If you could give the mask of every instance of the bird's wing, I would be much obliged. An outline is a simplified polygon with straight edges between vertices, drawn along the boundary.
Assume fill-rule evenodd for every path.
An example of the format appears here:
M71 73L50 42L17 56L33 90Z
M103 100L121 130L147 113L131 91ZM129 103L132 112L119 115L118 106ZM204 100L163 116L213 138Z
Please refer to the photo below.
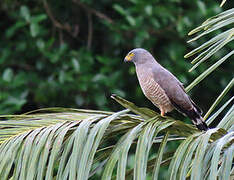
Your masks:
M191 98L187 95L189 99L198 112L198 113L202 115L203 113L202 109L195 104ZM183 83L181 83L173 74L174 77L177 81L182 90L187 94L183 85Z
M203 113L202 109L195 104L192 99L188 96L191 102L196 109L199 113L200 114L202 115ZM175 80L177 80L179 85L186 94L187 94L183 85L183 83L182 83L177 79ZM173 74L173 76L174 76L174 75Z
M202 111L200 109L190 98L185 91L183 86L176 77L164 68L159 66L155 66L157 67L152 67L153 76L154 80L164 91L170 100L173 106L179 111L184 114L188 116L197 127L202 130L206 130L209 128L208 127L201 116Z
M191 110L194 106L193 103L190 98L186 93L181 82L171 73L161 66L159 65L160 66L156 66L152 67L152 72L154 81L159 84L159 86L163 89L173 105L174 105L176 109L177 109L183 113L187 114L187 111Z

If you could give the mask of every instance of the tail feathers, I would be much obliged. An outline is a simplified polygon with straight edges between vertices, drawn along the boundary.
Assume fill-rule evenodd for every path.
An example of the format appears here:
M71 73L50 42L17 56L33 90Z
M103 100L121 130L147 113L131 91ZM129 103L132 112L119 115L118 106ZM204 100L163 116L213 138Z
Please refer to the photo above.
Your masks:
M193 124L195 124L198 129L204 131L206 131L210 128L208 126L204 121L202 117L198 117L200 118L196 118L192 119Z
M197 126L196 127L200 130L206 131L210 128L208 126L204 121L204 120L201 115L199 111L195 108L192 109L194 110L189 111L188 114L187 114L190 119L192 119L193 124Z
M185 109L178 105L174 102L171 99L171 102L177 110L181 112L182 114L186 115L191 119L193 123L198 129L203 131L207 131L209 128L205 122L204 121L204 120L201 115L202 114L202 110L197 106L196 106L194 102L191 101L193 105L194 105L192 109L189 110Z

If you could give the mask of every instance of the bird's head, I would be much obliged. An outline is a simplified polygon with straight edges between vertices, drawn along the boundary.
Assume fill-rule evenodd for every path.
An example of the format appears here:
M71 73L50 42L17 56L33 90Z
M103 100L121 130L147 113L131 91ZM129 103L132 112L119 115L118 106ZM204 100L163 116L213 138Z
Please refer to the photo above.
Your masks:
M149 58L147 57L152 56L147 50L141 48L137 48L132 50L126 55L125 59L124 57L124 62L133 62L135 64L141 64L146 62L146 60L147 62Z

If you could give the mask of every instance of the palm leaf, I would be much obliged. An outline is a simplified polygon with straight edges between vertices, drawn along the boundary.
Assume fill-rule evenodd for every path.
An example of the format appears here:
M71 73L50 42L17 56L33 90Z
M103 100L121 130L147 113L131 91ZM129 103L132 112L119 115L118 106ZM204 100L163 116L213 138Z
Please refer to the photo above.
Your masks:
M207 176L217 176L220 174L208 173L209 169L204 172L194 167L196 163L201 165L205 158L208 163L208 167L217 168L217 158L221 162L220 171L225 172L225 177L229 177L230 173L230 158L233 154L230 148L233 143L231 139L233 135L221 129L212 129L205 133L198 131L192 126L168 117L163 118L153 111L146 108L139 108L132 103L117 96L112 97L125 107L132 110L139 115L126 114L129 110L124 110L116 113L97 111L89 111L73 110L69 109L63 113L58 109L49 109L50 113L37 114L32 113L16 116L6 116L6 119L1 121L1 130L6 130L11 128L8 122L14 123L13 128L19 123L23 129L19 134L15 133L0 145L0 176L3 180L11 178L14 179L20 178L25 179L52 179L56 177L58 179L87 179L104 166L102 179L110 179L114 177L117 179L124 179L130 174L136 179L144 179L151 173L155 180L159 175L159 167L168 164L171 160L169 172L172 180L179 176L182 180L187 175L192 177L198 172L201 179ZM170 140L182 142L173 157L165 154L166 145ZM106 145L112 133L122 134L122 136L114 146ZM151 159L149 154L152 150L155 143L160 143L158 154L155 158ZM130 169L127 168L127 158L135 153L135 166ZM25 131L28 122L38 121L38 126L30 126L31 130ZM164 138L157 135L162 133L168 134ZM222 147L220 151L215 149L223 142ZM133 153L129 151L131 148L135 149ZM184 128L184 133L179 130ZM53 121L49 122L52 116ZM67 120L70 116L72 120ZM55 120L59 122L54 124ZM93 164L97 164L96 168Z
M195 57L192 63L197 63L189 70L191 71L193 70L206 60L209 58L222 48L228 43L234 39L234 28L229 28L224 32L220 33L206 42L185 55L185 58L192 56L200 52L200 54ZM197 40L202 37L220 28L233 25L234 21L234 9L230 9L219 14L206 20L202 25L189 32L189 36L204 30L205 31L195 37L188 42L191 42ZM186 88L186 91L189 91L222 64L234 54L234 51L232 50L220 59L200 75ZM230 82L212 105L203 119L207 119L210 114L221 101L228 92L232 89L233 85L233 78ZM233 110L232 107L223 119L218 127L223 127L221 128L229 129L233 124L232 116L233 114L232 112ZM212 122L223 110L232 100L229 101L208 119L208 124L212 123ZM225 2L224 0L222 4Z
M161 144L160 145L160 146L157 158L155 162L155 164L153 174L153 179L156 180L157 180L159 175L157 174L159 174L159 170L161 165L163 156L165 149L169 134L168 132L164 137Z
M234 84L234 78L233 78L221 93L215 101L207 112L204 117L205 120L215 108L222 99L233 86Z
M188 71L192 71L202 63L213 55L218 51L224 47L225 45L234 40L234 28L230 28L224 32L220 33L206 42L185 55L184 57L187 58L196 54L200 53L200 54L196 56L192 62L192 64L196 64ZM234 9L230 9L219 14L206 20L202 25L189 32L189 35L192 35L201 31L204 30L204 32L203 32L187 42L192 42L216 30L229 25L231 26L234 22ZM204 72L193 81L186 89L186 91L189 91L212 72L223 63L231 56L234 54L234 51L231 51L224 56Z
M215 113L206 121L208 125L212 123L215 119L228 105L234 100L234 96L228 100L219 110ZM223 125L224 124L228 121L224 121Z
M88 176L90 170L94 155L102 137L109 123L120 115L126 113L127 109L118 113L114 113L106 118L100 117L98 120L95 114L92 118L85 119L82 121L75 121L71 122L67 121L46 127L35 129L12 138L8 141L5 141L1 146L1 155L0 176L4 179L8 179L9 174L14 166L14 170L12 176L15 179L19 178L26 179L24 178L32 179L36 177L40 179L44 178L49 179L53 178L54 169L59 163L64 162L60 167L58 174L66 176L66 174L60 173L67 169L66 166L75 169L79 168L78 174L82 171L82 177ZM75 177L73 171L69 171L69 178ZM65 148L71 147L71 143L74 148L69 150ZM91 127L90 127L93 122L100 120ZM79 164L75 165L77 159L79 160ZM78 147L83 144L83 149ZM76 153L78 148L80 152ZM31 171L27 171L29 167ZM90 129L89 133L86 132ZM72 156L69 156L71 152ZM7 153L7 156L3 155ZM61 154L63 155L61 159ZM67 162L68 164L64 166Z
M185 179L186 175L192 179L206 179L208 173L210 179L214 179L220 175L222 167L227 164L229 165L221 172L226 174L228 180L230 176L231 163L226 161L225 155L220 152L226 152L230 153L228 157L232 156L231 152L227 151L225 145L226 145L233 150L232 147L234 140L234 136L233 132L228 133L219 139L213 142L210 141L211 135L217 132L220 129L209 129L206 133L200 134L202 133L195 134L188 138L180 145L175 154L172 162L171 162L169 171L170 175L170 179ZM232 159L229 159L232 163ZM222 166L218 165L221 164Z

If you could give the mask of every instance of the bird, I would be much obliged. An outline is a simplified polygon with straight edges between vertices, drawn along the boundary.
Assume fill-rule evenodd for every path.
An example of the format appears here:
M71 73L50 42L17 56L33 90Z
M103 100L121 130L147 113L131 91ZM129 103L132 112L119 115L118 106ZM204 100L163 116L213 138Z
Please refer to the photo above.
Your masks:
M157 107L160 108L161 116L165 116L166 112L170 112L175 109L184 115L190 118L192 122L199 130L203 131L207 131L209 128L202 117L202 111L192 100L186 92L184 88L182 83L170 72L165 68L158 63L155 59L150 52L142 48L137 48L130 51L124 58L124 62L132 62L135 64L136 72L139 83L144 95Z

